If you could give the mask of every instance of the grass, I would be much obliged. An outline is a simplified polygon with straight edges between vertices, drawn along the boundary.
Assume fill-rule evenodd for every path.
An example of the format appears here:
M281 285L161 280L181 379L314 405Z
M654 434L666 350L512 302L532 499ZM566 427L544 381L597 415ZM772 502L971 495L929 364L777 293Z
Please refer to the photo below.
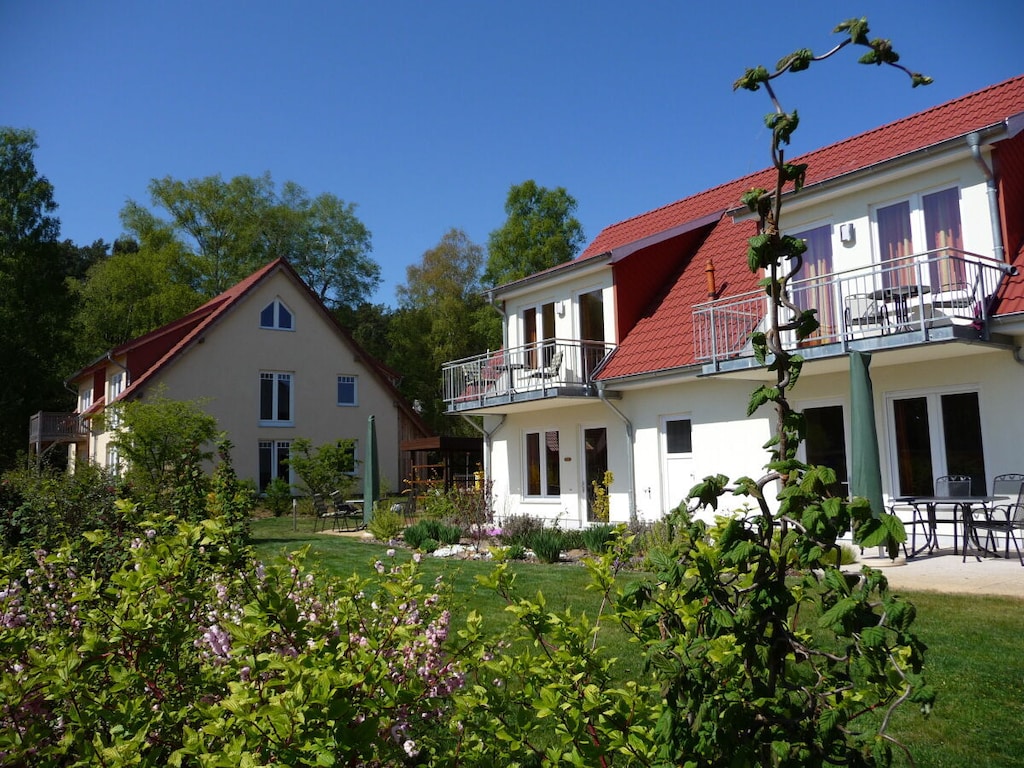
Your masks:
M927 719L911 706L904 706L895 717L892 734L907 744L918 766L932 768L999 768L1024 767L1024 653L1020 647L1024 634L1024 600L987 596L907 592L917 609L916 632L928 647L925 675L938 692L936 707ZM309 545L311 561L318 562L326 571L341 575L368 571L373 561L383 556L386 547L354 538L313 534L310 519L299 519L299 531L293 531L290 517L255 521L253 531L255 548L264 559ZM595 617L601 597L585 588L589 582L586 569L576 566L514 563L518 587L525 596L542 591L551 611L568 607ZM460 612L467 613L472 607L484 615L489 629L497 634L510 622L499 596L479 588L474 578L491 570L489 562L453 561L425 557L422 570L429 579L443 573L454 585ZM639 677L641 660L622 632L608 625L601 635L602 648L621 660L617 669L623 677ZM910 765L899 754L894 765Z

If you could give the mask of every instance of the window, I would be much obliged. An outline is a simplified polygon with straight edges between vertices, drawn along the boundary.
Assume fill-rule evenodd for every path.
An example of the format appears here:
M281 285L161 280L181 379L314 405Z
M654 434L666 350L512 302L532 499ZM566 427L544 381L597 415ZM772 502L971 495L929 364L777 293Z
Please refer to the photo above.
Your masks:
M91 407L92 403L92 391L91 387L81 391L79 397L79 405L78 409L79 413L83 413Z
M530 307L525 309L523 313L523 335L524 345L528 347L526 365L531 368L543 367L549 364L555 350L554 338L555 334L555 305L553 301L537 307ZM544 355L537 355L542 347Z
M692 454L692 422L688 419L674 419L665 421L666 439L666 452L669 454Z
M293 421L293 397L292 374L279 372L260 372L260 424L265 425L291 425Z
M125 387L126 374L124 371L113 374L108 381L108 391L107 406L109 410L108 427L111 430L118 429L120 422L120 415L117 408L110 409L110 406L114 405L116 398L124 391Z
M121 468L118 447L113 444L108 444L106 450L106 469L114 475L119 477L121 473Z
M880 258L883 266L894 267L887 275L887 286L917 284L919 280L927 281L935 292L962 284L964 267L961 255L963 244L959 202L960 192L956 186L938 192L921 195L877 209L875 214ZM928 272L919 278L918 271L910 257L916 253L928 252L930 262Z
M793 237L804 240L808 248L803 255L802 266L792 287L792 297L795 304L804 310L818 309L817 317L820 327L803 343L812 345L820 339L828 339L836 334L838 316L835 309L831 285L821 278L833 271L832 234L832 226L828 224L794 234Z
M890 437L893 457L894 495L931 495L934 491L934 478L949 474L966 475L972 478L972 494L983 494L986 488L984 454L978 393L974 391L938 392L890 398L889 405L891 424Z
M262 310L260 314L260 327L266 329L289 330L293 330L293 316L291 312L280 299L275 299Z
M339 375L337 379L337 406L354 406L358 405L357 394L358 396L357 380L357 376L343 375Z
M290 482L288 462L290 454L290 441L269 441L259 441L259 469L258 473L259 491L264 491L271 481L277 478Z
M526 460L526 497L558 497L560 493L560 468L559 431L527 432L525 436Z
M848 496L848 476L845 429L843 408L840 404L827 406L807 407L803 409L806 430L804 443L805 459L808 464L830 467L836 474L836 486L831 490L837 495Z

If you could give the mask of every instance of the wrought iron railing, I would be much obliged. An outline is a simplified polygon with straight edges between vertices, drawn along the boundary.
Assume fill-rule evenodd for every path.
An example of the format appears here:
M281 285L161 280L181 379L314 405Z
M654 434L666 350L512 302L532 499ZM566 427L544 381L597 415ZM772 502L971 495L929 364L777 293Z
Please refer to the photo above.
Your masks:
M946 248L894 259L878 264L792 281L788 290L793 303L804 309L816 309L820 328L801 344L805 346L842 343L872 336L884 336L911 331L927 331L942 325L971 325L983 333L987 330L993 300L1004 276L1016 273L1010 265L980 255ZM754 331L767 329L768 297L763 289L697 305L693 308L693 328L696 356L699 361L717 363L727 359L753 355L749 339ZM788 313L783 309L782 321Z
M593 382L593 377L616 346L600 341L548 339L528 345L491 352L446 363L443 367L443 397L449 410L458 410L510 401L518 398L533 398L566 394L587 395Z

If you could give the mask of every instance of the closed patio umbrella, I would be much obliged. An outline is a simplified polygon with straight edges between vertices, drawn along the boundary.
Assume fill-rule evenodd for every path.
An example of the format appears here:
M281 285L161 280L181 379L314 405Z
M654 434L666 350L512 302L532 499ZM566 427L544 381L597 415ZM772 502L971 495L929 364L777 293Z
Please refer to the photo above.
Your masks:
M871 354L851 350L850 355L851 430L852 459L850 473L850 495L865 497L870 503L873 516L877 518L884 510L880 461L874 406L873 389L869 371Z
M372 519L374 503L379 497L379 464L377 450L377 442L374 415L369 415L368 420L367 435L363 477L364 523L368 525Z

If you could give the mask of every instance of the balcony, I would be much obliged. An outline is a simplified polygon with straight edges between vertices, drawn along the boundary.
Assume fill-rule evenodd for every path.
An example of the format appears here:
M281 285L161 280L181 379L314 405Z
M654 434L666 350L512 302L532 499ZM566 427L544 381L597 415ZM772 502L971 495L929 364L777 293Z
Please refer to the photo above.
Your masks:
M511 348L446 363L443 368L443 393L447 414L488 409L499 411L514 403L560 398L596 398L597 394L593 381L594 376L615 347L607 342L551 339L524 346Z
M38 452L41 446L54 444L75 442L87 439L89 434L79 415L74 413L50 412L38 412L30 417L29 439L30 445L35 446Z
M818 310L819 329L800 344L800 354L808 359L848 354L851 349L872 350L950 341L991 341L989 322L993 300L1004 277L1015 274L1013 266L976 254L950 249L940 249L850 270L790 282L789 297L798 307ZM758 367L749 338L753 332L767 330L768 296L761 290L696 305L693 310L693 329L696 358L704 364L704 373Z

